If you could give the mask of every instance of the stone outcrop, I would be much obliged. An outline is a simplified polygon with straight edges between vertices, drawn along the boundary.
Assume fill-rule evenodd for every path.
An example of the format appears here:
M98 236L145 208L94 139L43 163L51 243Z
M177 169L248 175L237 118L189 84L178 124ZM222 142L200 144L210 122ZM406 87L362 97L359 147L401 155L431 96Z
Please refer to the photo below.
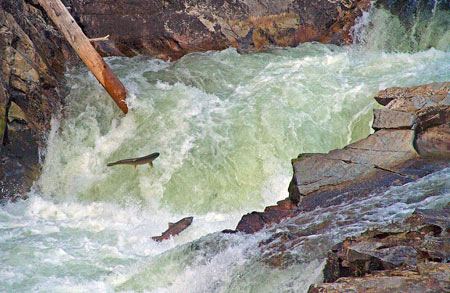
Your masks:
M14 198L23 194L28 190L39 173L40 167L40 148L44 147L46 134L49 129L52 114L60 108L62 98L67 92L64 83L64 73L67 60L76 60L71 50L59 34L48 22L38 6L30 1L18 0L10 1L0 1L0 116L0 157L0 200Z
M393 88L381 91L374 98L386 106L382 109L374 110L374 119L373 126L375 133L364 139L337 150L333 150L327 154L301 154L297 159L293 161L294 175L289 188L289 194L292 201L301 202L300 206L313 205L310 201L313 197L321 198L330 204L335 204L331 196L337 189L340 193L347 192L354 192L357 185L358 192L364 192L370 187L389 185L395 181L403 183L414 180L419 176L423 176L440 159L444 165L450 157L450 83L437 83L411 88ZM328 194L325 198L324 193Z
M243 216L243 217L236 228L236 231L239 231L247 233L253 233L258 231L265 227L278 223L283 219L291 217L297 214L295 210L296 204L289 199L285 199L277 202L277 205L271 206L265 208L264 212L253 212L249 214Z
M341 149L333 150L328 153L302 154L292 161L294 174L289 187L289 198L283 201L282 208L277 208L276 214L270 206L263 212L255 212L245 215L237 225L236 231L252 233L279 222L286 218L293 217L302 211L311 211L317 208L337 205L348 199L360 197L371 193L384 191L394 185L401 185L415 180L450 165L450 81L406 88L391 88L377 92L375 99L385 107L381 109L375 109L373 125L375 132L366 138L349 145ZM280 233L279 238L288 237Z
M312 219L298 216L301 212L312 211L319 207L327 208L364 198L370 194L383 192L392 186L402 185L441 169L450 166L449 143L450 115L450 82L445 82L407 88L391 88L377 93L375 98L384 108L374 110L373 134L342 149L334 150L326 154L301 154L293 163L294 175L289 187L290 197L282 202L282 213L276 215L269 209L263 212L255 212L245 215L237 225L236 231L251 233L266 228L274 233L259 245L262 251L262 262L273 268L285 268L303 261L309 252L302 250L300 260L297 247L318 233L332 233L326 229L334 224L328 220L318 225L312 224L307 228L299 229ZM450 291L450 267L448 261L450 257L450 206L443 210L418 210L402 223L370 230L358 237L350 238L335 246L329 254L324 272L325 281L335 283L324 283L310 287L310 292L390 292L394 290L402 292L425 292L428 288L440 292ZM332 242L325 237L318 242L311 240L308 245L326 246Z
M392 224L385 227L368 230L360 236L347 239L334 247L328 256L324 271L324 283L311 286L309 292L391 292L395 290L401 292L426 292L430 290L434 292L446 292L450 291L450 235L450 206L441 210L417 210L408 218L401 223Z
M337 0L301 1L287 0L278 1L238 0L192 0L188 1L174 0L157 1L153 0L134 1L122 0L106 0L101 2L92 0L67 0L72 12L90 38L111 35L110 41L96 42L97 48L106 55L121 55L132 56L138 54L144 54L174 60L190 52L225 49L232 46L243 52L261 50L265 48L295 46L303 42L314 41L338 44L347 43L351 40L349 32L355 20L371 2L367 0Z

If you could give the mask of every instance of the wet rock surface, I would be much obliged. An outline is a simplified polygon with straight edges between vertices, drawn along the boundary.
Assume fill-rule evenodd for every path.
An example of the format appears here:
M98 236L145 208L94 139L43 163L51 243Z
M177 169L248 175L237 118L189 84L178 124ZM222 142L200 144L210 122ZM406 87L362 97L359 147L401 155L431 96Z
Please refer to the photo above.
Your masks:
M390 185L395 181L399 183L405 183L425 175L437 165L445 164L450 156L450 103L450 83L435 83L419 87L405 88L393 88L381 91L375 96L376 101L386 105L384 109L374 111L374 124L375 133L364 139L349 145L341 149L331 151L327 154L301 154L293 163L294 175L289 188L289 194L292 201L301 203L303 209L310 204L312 197L320 197L324 199L324 193L333 194L336 189L339 193L354 192L356 184L358 192L363 192L376 186ZM332 196L326 196L329 200L333 201Z
M402 222L370 230L357 237L349 238L335 246L328 255L324 271L324 283L311 286L309 292L389 292L393 290L401 292L427 292L431 290L435 292L448 292L450 288L450 206L441 210L417 210L408 218Z
M40 151L45 145L45 137L50 127L51 115L61 107L61 98L67 94L63 74L67 60L76 60L71 50L58 32L48 22L37 4L32 1L17 0L11 1L7 0L0 2L0 106L0 140L1 144L0 179L0 200L13 199L27 192L38 175L40 170Z
M270 211L254 212L243 217L235 230L251 234L265 228L273 232L270 238L260 243L263 256L260 261L273 268L281 269L326 255L317 255L322 250L326 251L332 244L333 227L341 220L334 218L321 218L322 224L314 224L314 217L307 213L319 208L327 208L329 215L333 215L333 208L355 202L367 200L370 195L385 192L390 188L408 183L449 166L448 132L450 127L449 82L406 88L391 88L378 93L375 97L387 106L374 112L375 133L342 149L334 150L326 154L302 154L293 161L294 176L289 187L290 197L286 200L284 213L274 221L263 221L270 216ZM430 288L436 292L449 291L450 270L448 261L450 257L450 206L443 210L418 210L410 217L401 223L370 230L358 237L350 238L335 246L329 254L324 272L325 281L330 282L311 287L309 292L385 292L396 290L403 292L422 292L422 288ZM318 234L329 237L314 238Z
M301 212L311 211L319 207L328 207L376 192L382 192L393 186L402 185L437 171L450 165L450 135L450 82L444 82L406 88L390 88L377 93L375 99L386 107L374 111L374 127L376 131L366 138L340 149L333 150L328 153L301 154L292 161L294 174L289 187L289 199L292 204L285 204L285 209L276 215L269 209L263 212L255 212L245 215L238 224L236 230L251 233L258 231L275 223L280 223L282 219L292 217Z
M265 208L264 212L253 212L249 214L244 215L235 230L247 233L253 233L258 231L268 226L278 223L282 220L296 215L297 214L295 210L296 205L288 197L287 199L277 202L277 205L273 206L269 206Z
M184 1L179 0L163 1L148 0L140 1L116 0L97 1L91 0L67 0L73 14L90 38L111 35L110 41L96 42L97 49L105 55L120 55L133 56L137 54L145 54L167 59L175 60L190 52L225 49L232 46L243 52L261 50L265 48L295 46L302 42L317 41L325 43L342 44L350 41L349 31L355 20L371 2L366 0L342 0L296 1L292 0L274 1L238 0L214 0L200 1L196 0Z

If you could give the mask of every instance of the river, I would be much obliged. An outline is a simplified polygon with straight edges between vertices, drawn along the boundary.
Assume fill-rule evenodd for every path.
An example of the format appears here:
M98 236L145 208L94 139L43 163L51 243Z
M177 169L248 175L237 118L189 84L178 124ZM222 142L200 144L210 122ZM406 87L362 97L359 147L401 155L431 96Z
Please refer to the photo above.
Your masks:
M417 207L426 208L443 206L450 202L450 169L445 169L415 182L360 200L299 215L302 220L295 219L299 229L311 229L311 235L295 249L297 261L287 268L272 269L261 261L262 253L259 243L272 235L274 228L251 235L219 233L224 229L233 229L245 213L272 205L288 196L287 190L292 174L290 160L303 152L326 152L365 137L371 132L372 110L378 106L372 97L379 90L394 86L409 86L450 80L450 13L447 4L427 1L435 6L426 8L406 27L386 10L374 8L361 17L353 29L355 44L341 47L316 43L304 43L295 48L277 49L259 53L239 54L234 48L187 55L175 62L167 62L149 57L107 58L108 62L129 91L129 113L124 117L86 68L73 68L66 74L72 91L65 101L65 110L54 117L42 173L26 200L0 206L0 292L304 292L311 283L320 281L325 251L347 236L359 234L369 227L404 219ZM156 242L151 239L167 229L168 222L174 222L186 216L194 216L193 224L178 236L162 242ZM153 166L122 166L106 167L106 163L126 158L143 156L154 152L161 152ZM331 219L333 224L326 227L320 224Z

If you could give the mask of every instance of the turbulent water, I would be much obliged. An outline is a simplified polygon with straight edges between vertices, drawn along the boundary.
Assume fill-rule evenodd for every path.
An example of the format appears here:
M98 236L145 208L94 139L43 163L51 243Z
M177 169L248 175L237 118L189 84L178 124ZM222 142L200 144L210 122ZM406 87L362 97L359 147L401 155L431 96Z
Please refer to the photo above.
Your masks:
M397 17L381 9L373 9L361 17L353 30L355 44L346 47L309 43L293 48L241 55L233 49L189 55L171 63L147 57L107 59L128 90L129 115L123 116L94 78L83 68L72 70L67 77L72 87L64 112L53 119L42 175L25 201L8 204L0 208L0 292L100 292L127 291L172 292L292 292L305 291L311 283L320 281L322 263L328 247L347 236L359 233L369 227L403 219L417 207L439 207L450 202L450 168L414 182L361 200L300 215L296 221L297 229L311 229L311 235L295 250L297 261L286 269L272 269L261 261L263 253L257 243L271 236L271 230L249 235L218 233L223 229L233 229L243 214L253 210L260 210L287 196L287 188L293 171L289 160L304 152L327 152L369 135L373 107L378 107L372 97L380 89L450 80L450 13L435 5L423 13L416 13L411 23L402 24ZM167 229L167 224L186 216L194 216L193 224L178 236L159 244L150 238ZM154 161L154 166L122 166L106 167L106 163L126 158L143 156L157 151L162 155Z

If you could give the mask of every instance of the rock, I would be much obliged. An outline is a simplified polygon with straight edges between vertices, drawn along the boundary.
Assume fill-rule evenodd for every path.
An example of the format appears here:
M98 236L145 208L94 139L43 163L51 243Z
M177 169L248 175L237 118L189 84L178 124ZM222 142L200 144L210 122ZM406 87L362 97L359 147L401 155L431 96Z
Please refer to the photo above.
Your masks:
M336 283L322 283L318 285L313 285L309 288L308 293L328 292L339 293L337 292L374 293L407 292L448 292L450 288L450 264L440 264L428 263L422 265L431 272L418 271L420 272L398 269L380 272L365 276L364 278L340 278ZM440 276L435 275L440 273Z
M392 224L385 227L370 229L358 237L348 238L343 242L336 245L328 255L324 271L324 281L331 284L322 283L316 286L311 286L309 292L348 292L345 290L355 290L351 292L387 292L394 289L401 292L424 292L420 288L439 290L450 290L450 265L447 261L450 257L450 207L441 210L417 210L408 218L401 223Z
M368 137L338 150L331 151L327 154L301 154L293 163L294 174L289 189L290 199L295 202L300 202L310 197L329 204L336 204L332 195L337 193L353 192L356 188L363 192L372 188L391 185L395 180L399 183L405 183L425 174L435 164L423 159L430 159L443 160L450 157L450 96L450 83L446 82L406 88L393 88L381 91L375 95L375 99L387 107L374 111L374 117L373 128L377 131ZM312 199L307 199L301 206L316 206Z
M175 60L191 52L223 49L233 46L242 52L262 50L266 48L277 47L295 46L303 42L314 41L337 44L348 43L351 39L349 32L355 21L370 4L369 0L305 1L284 0L275 2L271 1L243 0L217 0L161 1L149 0L143 1L109 0L100 2L92 0L68 0L73 14L89 37L111 35L111 41L99 43L98 47L103 54L107 54L133 56L137 54L151 55L159 58Z
M6 127L7 121L7 94L4 88L3 82L4 81L0 80L0 152L1 150L5 134Z
M393 110L387 109L374 109L374 120L372 126L373 130L388 129L411 129L414 123L414 116L407 112Z
M390 109L402 109L407 112L413 112L424 106L431 106L437 103L445 104L449 105L450 101L450 82L444 82L442 83L434 83L410 87L394 87L379 91L374 98L378 103L385 106L394 100L396 102L387 107Z
M65 64L69 61L77 61L73 52L65 41L52 25L47 24L45 17L38 5L28 1L20 0L8 1L0 1L0 69L0 78L2 82L0 86L0 135L2 139L0 170L0 200L5 200L23 196L27 192L38 175L40 170L40 148L44 148L45 137L50 127L50 121L53 113L59 111L63 97L67 94L64 77Z
M307 252L302 250L302 259L295 256L297 244L304 243L309 236L326 231L327 226L333 225L331 218L319 226L312 224L310 228L302 229L296 228L305 226L307 219L297 216L301 213L312 211L319 207L326 208L363 198L371 194L384 192L390 187L404 184L449 166L447 133L450 126L447 101L449 83L437 83L410 88L396 88L379 92L377 96L390 96L383 111L375 112L375 122L379 127L373 134L342 149L337 149L325 154L300 154L298 158L293 160L294 175L289 186L289 198L285 202L289 202L279 215L274 213L275 208L269 207L263 212L253 212L244 216L235 230L250 233L269 228L273 233L271 237L260 244L264 257L260 260L273 268L285 268L296 262L301 262ZM437 212L416 211L416 213L397 230L392 226L374 234L372 241L363 243L347 240L328 256L329 261L323 272L327 281L347 276L359 276L381 270L390 270L400 266L413 267L425 260L441 260L450 258L442 253L450 250L448 237L438 237L432 236L448 230L447 223L448 217ZM323 239L314 245L327 247L327 240ZM389 243L390 236L388 232L399 237ZM416 221L414 217L419 217L422 224ZM270 220L272 215L276 215L274 221ZM345 258L335 251L341 251Z
M27 119L25 114L16 103L12 102L11 103L8 113L7 118L8 123L13 123L11 122L18 121L24 123L26 123Z
M290 198L296 202L300 202L301 198L319 190L333 189L339 186L342 188L350 184L352 185L366 177L382 172L390 172L396 175L399 173L400 169L393 166L399 162L404 162L409 159L418 158L418 155L412 146L413 130L401 130L395 131L383 129L374 133L367 138L352 144L342 149L334 150L327 154L302 154L293 162L294 174L294 180L296 189L292 188Z
M418 111L415 126L415 136L414 145L421 157L428 158L450 158L450 105L437 105L435 106L427 107Z
M274 206L270 206L265 208L264 212L254 212L244 215L236 227L236 231L248 233L254 233L268 226L278 223L283 219L296 215L296 213L294 209L296 205L289 199L284 200L280 201ZM228 233L231 231L226 231L224 232Z

